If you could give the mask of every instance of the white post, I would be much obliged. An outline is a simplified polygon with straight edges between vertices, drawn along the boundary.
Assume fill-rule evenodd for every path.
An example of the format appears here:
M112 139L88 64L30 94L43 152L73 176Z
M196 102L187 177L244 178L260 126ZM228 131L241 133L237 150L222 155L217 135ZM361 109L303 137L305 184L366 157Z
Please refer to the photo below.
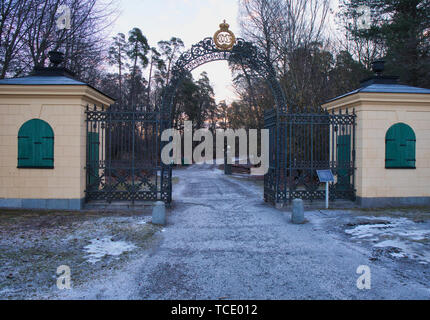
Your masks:
M329 209L329 182L326 182L326 209Z

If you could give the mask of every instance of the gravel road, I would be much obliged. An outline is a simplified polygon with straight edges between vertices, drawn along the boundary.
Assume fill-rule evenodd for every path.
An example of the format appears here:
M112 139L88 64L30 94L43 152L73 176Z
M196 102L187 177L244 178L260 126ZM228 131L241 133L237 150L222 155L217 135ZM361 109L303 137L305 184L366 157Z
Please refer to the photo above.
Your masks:
M373 261L370 249L329 232L322 222L325 214L318 212L307 213L308 224L294 225L289 222L288 215L263 203L261 186L232 177L225 176L213 166L202 165L175 172L180 181L174 188L175 203L169 217L169 224L162 234L162 239L158 246L137 266L126 295L98 296L102 298L161 299L416 299L430 299L430 286L421 279L407 276L409 270L398 270L398 264L389 261ZM362 265L370 266L371 272L371 290L358 290L357 285L357 268Z

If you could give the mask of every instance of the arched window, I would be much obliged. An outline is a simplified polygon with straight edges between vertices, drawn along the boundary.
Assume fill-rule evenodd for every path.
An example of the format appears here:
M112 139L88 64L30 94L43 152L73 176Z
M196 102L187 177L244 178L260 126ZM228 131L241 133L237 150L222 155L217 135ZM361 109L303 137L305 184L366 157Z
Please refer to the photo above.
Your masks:
M392 126L388 131L386 135L386 169L416 169L416 135L411 127L403 123L399 123Z
M45 121L38 119L33 119L23 124L18 133L18 168L52 169L54 168L54 133L50 125Z

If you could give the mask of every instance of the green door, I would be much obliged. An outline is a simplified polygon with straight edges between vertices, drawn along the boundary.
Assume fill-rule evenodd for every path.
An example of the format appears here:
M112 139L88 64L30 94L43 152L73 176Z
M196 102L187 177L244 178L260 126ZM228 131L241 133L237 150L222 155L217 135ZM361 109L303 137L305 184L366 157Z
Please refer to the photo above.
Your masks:
M338 175L338 179L337 186L338 190L349 190L351 183L350 169L351 157L351 135L343 135L338 137L337 148L338 168L339 166Z
M89 132L88 135L88 163L87 167L88 173L88 187L91 189L99 189L99 156L100 148L99 133L93 132Z

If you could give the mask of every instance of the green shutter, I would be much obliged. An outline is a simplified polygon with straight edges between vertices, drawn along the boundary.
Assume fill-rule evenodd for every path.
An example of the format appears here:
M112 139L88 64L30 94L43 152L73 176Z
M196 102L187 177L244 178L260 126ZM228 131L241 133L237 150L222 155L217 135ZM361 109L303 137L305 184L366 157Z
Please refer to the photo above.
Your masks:
M31 131L27 128L22 127L20 131L19 130L18 141L18 167L28 167L32 165L33 163L33 150L32 135Z
M338 181L336 187L340 190L348 189L351 184L351 178L349 169L351 160L351 135L342 135L338 137L337 148L338 165L340 169L338 171Z
M18 138L18 168L41 168L50 169L54 167L54 134L52 129L49 124L44 121L37 119L26 122L19 131Z
M406 153L406 164L408 168L416 168L416 139L415 137L413 138L407 139L406 143L407 145L405 155Z
M399 169L403 168L416 169L416 135L411 127L403 123L399 123L391 127L388 131L386 137L386 169Z
M54 136L52 128L46 123L40 121L39 126L39 136L41 144L39 145L40 149L39 166L48 168L54 166Z
M100 145L99 134L95 132L88 132L88 160L89 162L87 167L88 173L88 184L91 188L98 189L99 185L99 159Z

